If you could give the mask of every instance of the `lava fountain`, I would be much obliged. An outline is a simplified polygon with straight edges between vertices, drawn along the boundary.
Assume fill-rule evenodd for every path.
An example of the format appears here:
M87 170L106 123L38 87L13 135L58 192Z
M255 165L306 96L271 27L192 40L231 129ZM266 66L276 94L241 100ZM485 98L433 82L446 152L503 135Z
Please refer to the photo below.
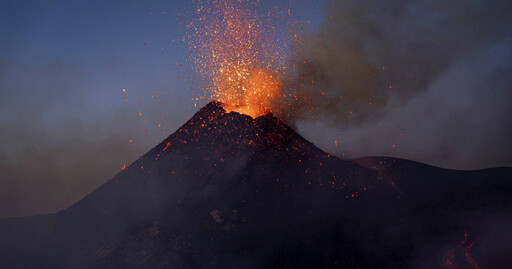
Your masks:
M281 95L282 84L275 66L284 55L282 47L276 39L271 37L273 27L269 24L271 13L264 20L258 14L259 3L246 0L233 1L223 0L214 0L212 1L199 1L194 11L193 18L187 25L192 57L197 72L203 75L208 85L207 98L220 101L227 112L233 111L245 114L255 118L271 111L274 101Z

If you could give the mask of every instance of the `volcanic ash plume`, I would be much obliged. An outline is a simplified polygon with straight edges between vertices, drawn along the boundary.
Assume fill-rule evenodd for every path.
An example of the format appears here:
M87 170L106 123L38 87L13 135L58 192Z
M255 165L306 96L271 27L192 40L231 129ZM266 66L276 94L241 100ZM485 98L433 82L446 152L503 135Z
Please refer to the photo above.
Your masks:
M291 58L297 76L286 81L285 94L294 97L283 101L283 116L291 120L320 119L330 119L334 125L338 127L350 124L361 124L396 110L412 98L429 89L434 81L447 73L454 63L491 48L495 45L509 37L512 20L505 10L511 10L510 1L495 1L491 3L480 0L466 3L439 1L384 1L386 2L341 0L333 2L326 7L324 19L319 29L313 32L297 28L295 30L297 38L294 48L295 55Z

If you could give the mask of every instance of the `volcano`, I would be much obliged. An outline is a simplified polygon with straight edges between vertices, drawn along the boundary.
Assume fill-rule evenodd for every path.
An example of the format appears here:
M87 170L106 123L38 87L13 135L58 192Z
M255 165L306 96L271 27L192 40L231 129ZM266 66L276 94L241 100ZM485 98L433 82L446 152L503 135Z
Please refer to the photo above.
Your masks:
M511 268L512 240L512 168L497 168L474 171L457 171L438 168L407 160L382 157L370 157L352 160L343 160L324 152L302 137L271 113L255 118L235 112L227 113L219 102L212 102L203 108L173 134L96 190L71 207L54 214L0 220L0 268L7 268Z

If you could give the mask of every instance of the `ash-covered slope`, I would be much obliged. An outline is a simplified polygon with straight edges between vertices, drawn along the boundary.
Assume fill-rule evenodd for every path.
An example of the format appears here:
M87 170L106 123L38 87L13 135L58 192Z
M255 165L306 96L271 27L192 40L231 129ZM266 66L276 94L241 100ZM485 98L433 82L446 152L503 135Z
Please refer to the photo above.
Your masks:
M512 223L509 213L512 204L511 169L506 168L469 172L445 170L403 160L374 158L344 161L325 153L304 139L272 114L254 119L237 113L225 113L219 103L213 102L202 109L176 132L105 184L73 206L57 214L0 221L0 267L16 268L412 268L450 266L474 269L477 263L482 267L506 268L510 251L505 244L512 234L506 227Z

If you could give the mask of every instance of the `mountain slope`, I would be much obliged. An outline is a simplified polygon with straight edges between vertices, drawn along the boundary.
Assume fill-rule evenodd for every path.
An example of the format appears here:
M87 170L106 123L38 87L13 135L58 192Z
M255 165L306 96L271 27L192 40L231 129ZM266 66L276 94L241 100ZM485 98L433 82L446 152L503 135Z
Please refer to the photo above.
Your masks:
M176 132L95 191L73 206L57 214L0 221L0 267L19 268L149 268L412 268L455 264L461 268L474 268L471 262L487 263L497 268L507 262L507 248L497 249L512 232L504 231L498 236L488 231L499 231L493 223L512 224L508 209L512 204L511 168L469 172L445 170L399 159L373 158L344 161L323 152L297 134L279 119L270 114L255 119L236 113L226 113L219 103L213 102L202 109ZM477 240L470 248L475 253L466 255L467 242Z

